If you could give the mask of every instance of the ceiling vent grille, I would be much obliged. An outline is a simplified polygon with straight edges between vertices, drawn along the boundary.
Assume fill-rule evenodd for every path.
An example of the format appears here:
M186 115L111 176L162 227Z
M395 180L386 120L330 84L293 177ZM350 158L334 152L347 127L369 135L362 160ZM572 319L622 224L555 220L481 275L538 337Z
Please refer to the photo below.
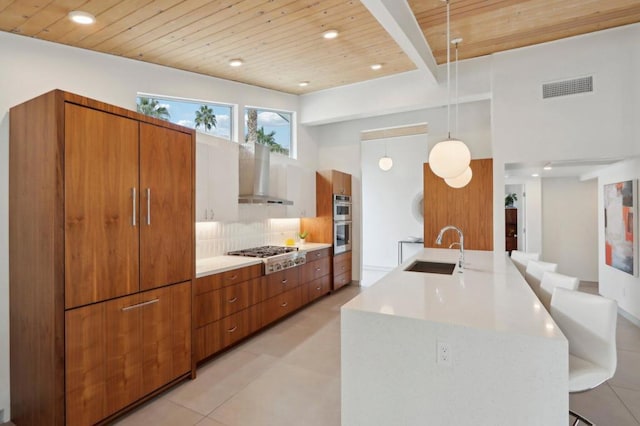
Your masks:
M543 90L543 99L589 92L593 92L593 77L591 76L556 82L543 84L542 88Z

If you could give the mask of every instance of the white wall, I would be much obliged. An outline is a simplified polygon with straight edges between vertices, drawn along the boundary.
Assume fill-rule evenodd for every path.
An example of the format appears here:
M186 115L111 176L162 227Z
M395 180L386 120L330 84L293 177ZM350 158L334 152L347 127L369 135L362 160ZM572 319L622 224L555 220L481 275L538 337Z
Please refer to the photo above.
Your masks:
M600 294L618 301L619 307L636 318L640 319L640 277L631 275L609 266L605 262L604 221L604 204L603 185L635 179L637 184L640 177L640 156L607 168L599 173L597 202L598 206L598 253L599 287ZM636 238L634 250L639 250L638 239L640 235L640 230L638 226L638 214L636 210L634 227Z
M598 281L598 215L597 184L596 179L581 181L577 178L543 178L542 183L542 208L543 250L544 260L558 264L558 272L579 278L585 281Z
M412 202L423 190L423 165L428 159L428 154L425 148L426 135L416 135L395 138L362 142L361 154L362 180L362 209L364 213L362 217L362 265L364 269L373 267L390 270L398 265L398 240L405 240L410 236L423 237L423 223L412 215ZM385 152L385 144L387 154L393 161L393 167L388 171L381 170L378 166L378 162Z
M129 109L135 109L136 92L141 92L208 100L241 105L247 104L291 111L298 111L298 97L274 91L131 60L68 47L21 36L0 32L0 56L3 60L0 69L0 164L0 343L0 401L0 409L5 408L5 420L9 419L9 347L5 342L9 342L8 213L8 146L9 124L8 111L10 107L56 88L76 93ZM298 131L299 143L299 163L316 169L317 151L307 129L301 127Z
M636 119L640 113L640 46L637 41L640 37L640 24L626 26L492 55L491 89L492 93L492 119L494 166L494 194L501 194L504 186L504 163L581 159L622 158L640 154L640 121ZM594 75L594 93L542 100L541 83ZM496 240L504 235L504 212L501 208L503 199L494 199L494 236Z
M542 234L542 189L541 180L537 178L510 177L505 179L505 188L519 186L522 188L522 192L518 194L518 208L524 212L525 244L521 249L528 252L540 253L541 259L545 259L545 254L543 253ZM504 246L504 194L500 199L500 211L502 214L502 233L498 236L500 240L501 245L497 246L501 251ZM494 177L496 171L494 169Z

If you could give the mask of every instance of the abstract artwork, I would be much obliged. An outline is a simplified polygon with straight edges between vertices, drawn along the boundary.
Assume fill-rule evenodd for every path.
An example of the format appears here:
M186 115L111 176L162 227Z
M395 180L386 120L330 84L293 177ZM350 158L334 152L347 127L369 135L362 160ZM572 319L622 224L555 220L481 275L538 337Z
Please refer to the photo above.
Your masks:
M638 275L637 233L635 222L637 215L637 205L636 182L631 180L604 185L604 219L605 241L605 263L608 265L632 275Z

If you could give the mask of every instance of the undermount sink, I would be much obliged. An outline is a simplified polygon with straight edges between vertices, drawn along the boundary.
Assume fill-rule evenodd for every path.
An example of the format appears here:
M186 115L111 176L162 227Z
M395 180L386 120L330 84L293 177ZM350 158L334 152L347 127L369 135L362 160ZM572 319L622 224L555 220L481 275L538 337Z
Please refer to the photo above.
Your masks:
M403 270L407 271L442 274L446 274L451 275L455 269L456 263L447 263L424 261L418 261L413 262L410 266Z

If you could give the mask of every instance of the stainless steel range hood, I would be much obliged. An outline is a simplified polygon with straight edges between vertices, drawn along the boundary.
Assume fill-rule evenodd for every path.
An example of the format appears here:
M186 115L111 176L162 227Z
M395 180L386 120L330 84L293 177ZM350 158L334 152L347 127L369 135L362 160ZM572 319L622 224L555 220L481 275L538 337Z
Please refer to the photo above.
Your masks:
M269 191L270 167L270 149L265 145L254 143L241 143L239 157L239 191L240 193L238 201L241 204L264 204L293 205L292 201L272 196Z

